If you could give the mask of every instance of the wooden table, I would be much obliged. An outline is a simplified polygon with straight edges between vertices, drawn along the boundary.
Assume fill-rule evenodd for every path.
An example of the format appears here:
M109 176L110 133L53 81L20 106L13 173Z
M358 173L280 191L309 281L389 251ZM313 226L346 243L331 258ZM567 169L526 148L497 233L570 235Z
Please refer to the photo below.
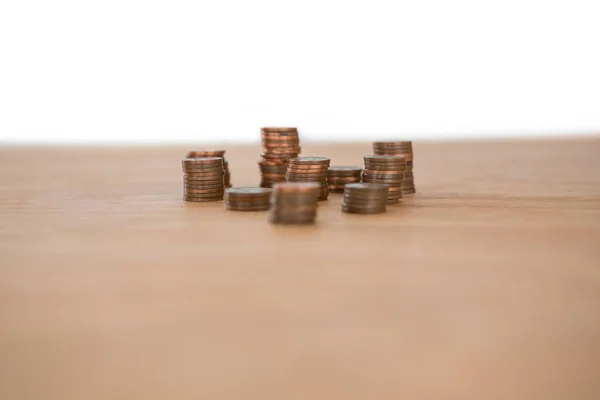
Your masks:
M16 399L596 399L600 398L600 140L594 139L544 141L415 143L415 174L418 193L378 216L341 214L339 194L320 204L317 225L300 228L269 225L266 212L244 213L225 211L222 202L199 204L182 202L180 161L187 148L0 148L0 399ZM258 183L258 146L227 148L233 184L252 187ZM335 165L361 165L362 155L371 153L369 144L304 144L304 155L329 155Z

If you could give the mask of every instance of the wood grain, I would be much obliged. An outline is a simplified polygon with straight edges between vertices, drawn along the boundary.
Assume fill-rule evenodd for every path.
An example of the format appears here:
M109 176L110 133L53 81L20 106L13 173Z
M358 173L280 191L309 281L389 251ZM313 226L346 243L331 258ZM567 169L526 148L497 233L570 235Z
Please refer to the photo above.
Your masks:
M599 399L600 391L600 140L596 139L538 141L415 143L415 174L418 193L383 215L367 216L341 214L339 194L320 204L317 225L302 228L268 225L266 212L238 213L225 211L222 203L196 204L182 202L180 160L188 147L104 148L0 148L0 398L5 399L437 399ZM258 182L258 146L227 148L234 186L253 186ZM336 165L361 165L361 155L371 153L369 144L303 145L304 155L328 155Z

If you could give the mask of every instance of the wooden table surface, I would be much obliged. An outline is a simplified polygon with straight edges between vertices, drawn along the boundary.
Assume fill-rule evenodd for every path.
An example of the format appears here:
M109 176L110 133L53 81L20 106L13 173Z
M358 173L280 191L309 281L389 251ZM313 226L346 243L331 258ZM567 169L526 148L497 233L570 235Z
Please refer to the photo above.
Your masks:
M301 227L269 225L266 212L240 213L225 211L222 202L199 204L182 202L180 159L189 147L103 148L0 148L0 399L600 399L600 139L537 141L414 143L417 193L375 217L340 213L340 194L320 203L317 225ZM226 147L234 186L253 186L258 183L258 146ZM361 165L362 155L371 153L369 144L303 144L303 155L329 155L335 165Z

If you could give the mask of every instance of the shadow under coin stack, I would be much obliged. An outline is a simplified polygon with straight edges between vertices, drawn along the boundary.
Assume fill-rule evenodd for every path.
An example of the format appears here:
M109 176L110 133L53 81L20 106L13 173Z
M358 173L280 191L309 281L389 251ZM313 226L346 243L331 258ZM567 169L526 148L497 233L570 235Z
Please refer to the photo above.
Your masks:
M413 165L413 156L412 141L392 141L388 142L373 142L373 150L375 155L390 155L403 156L406 161L406 171L403 179L402 194L412 194L416 192L416 189L414 184Z
M220 157L207 157L203 158L187 158L182 161L182 166L184 174L184 201L203 202L222 200L224 195L224 180L223 159Z
M314 223L316 217L318 205L318 198L321 191L320 185L316 182L284 182L274 184L270 200L270 213L269 222L277 224L309 224Z
M225 190L226 209L234 211L259 211L268 210L269 208L270 197L272 190L268 188L252 187L248 187L244 188L233 188Z
M388 187L382 184L366 183L352 183L346 185L344 191L344 199L342 205L342 211L347 213L370 214L382 213L386 211L386 207L388 202Z
M199 150L189 151L186 158L195 158L216 157L220 157L223 159L224 179L224 184L226 188L232 187L230 180L230 173L228 167L228 163L224 156L226 150L208 149L201 149Z
M334 166L328 168L327 172L327 176L328 188L330 192L337 192L341 193L344 192L344 185L351 183L356 183L361 182L362 167L346 166Z
M370 156L364 156L365 168L362 176L363 182L385 184L388 186L388 204L394 204L399 203L402 196L402 184L406 166L406 162L404 157L398 156L374 155Z
M267 127L261 129L261 142L263 150L261 154L262 159L259 164L261 175L260 187L271 187L273 183L285 181L285 175L289 160L298 156L300 152L299 138L297 128L289 128Z
M329 192L327 180L327 173L330 163L330 159L325 157L297 157L289 160L286 176L286 182L314 182L320 184L320 192L318 200L327 200Z

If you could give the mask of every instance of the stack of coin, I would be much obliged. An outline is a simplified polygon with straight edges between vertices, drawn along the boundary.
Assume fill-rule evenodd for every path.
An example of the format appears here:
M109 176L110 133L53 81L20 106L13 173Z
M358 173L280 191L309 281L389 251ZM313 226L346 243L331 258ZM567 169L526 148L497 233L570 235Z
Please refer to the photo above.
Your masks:
M289 127L266 127L261 129L261 141L263 152L261 155L262 159L259 163L261 175L261 187L271 187L273 183L285 181L285 174L289 159L299 156L300 151L299 138L297 128Z
M406 169L403 181L402 190L402 194L411 194L417 192L414 184L413 165L413 156L412 141L395 141L391 142L373 142L373 150L375 155L393 155L406 157Z
M330 192L343 192L346 184L352 183L356 183L361 181L362 167L346 166L334 166L328 168L327 172L327 176L328 188Z
M261 175L261 179L260 186L266 188L270 188L274 183L281 182L285 181L285 176L287 169L287 162L284 164L275 163L271 161L262 160L264 161L259 161L259 166Z
M270 200L270 222L280 224L309 224L315 222L318 204L318 199L321 189L319 183L315 182L284 182L274 184Z
M197 158L216 157L220 157L223 159L224 177L224 181L225 187L229 188L232 186L230 182L230 174L227 161L224 156L226 150L216 149L201 149L188 152L186 158Z
M188 201L201 202L222 200L224 195L224 180L223 159L220 157L206 157L204 158L187 158L182 161L182 166L184 174L184 200Z
M353 183L345 185L344 198L342 205L342 211L348 213L370 214L381 213L385 212L388 201L388 188L385 184L363 183Z
M406 162L404 157L400 156L374 155L370 156L364 156L365 168L362 176L363 182L386 184L388 187L388 204L394 204L399 202L402 197L402 184L406 166Z
M327 171L330 164L330 159L325 157L300 157L290 159L286 174L286 182L316 182L320 184L320 194L318 200L327 200L328 195L329 193L327 179Z
M254 187L247 187L245 188L237 188L227 189L225 193L226 207L228 210L239 211L261 211L269 209L270 195L272 190L268 188Z

